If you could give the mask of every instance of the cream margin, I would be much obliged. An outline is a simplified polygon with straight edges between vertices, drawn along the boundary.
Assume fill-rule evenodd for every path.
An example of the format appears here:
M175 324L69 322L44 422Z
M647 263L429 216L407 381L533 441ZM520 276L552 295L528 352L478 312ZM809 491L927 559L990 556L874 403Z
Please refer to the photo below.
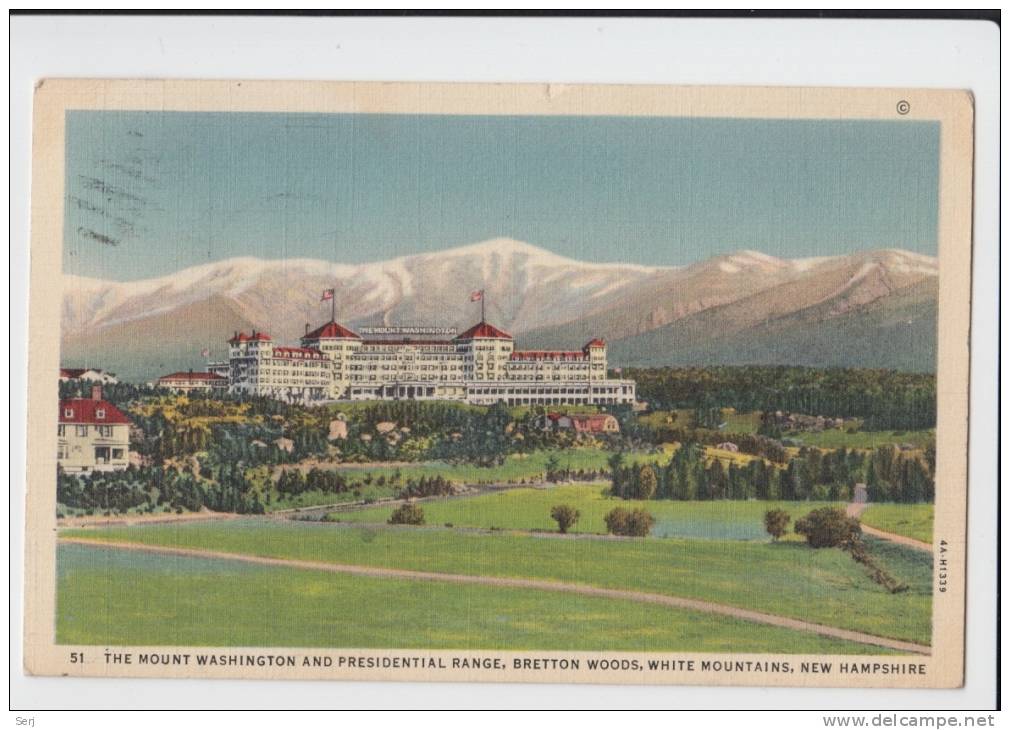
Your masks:
M970 92L957 90L766 87L683 87L652 85L380 83L285 81L107 80L47 79L36 86L33 131L28 385L25 610L25 668L29 674L74 676L443 681L492 681L848 687L961 687L964 674L964 644L971 241L973 162L973 100ZM750 655L678 653L667 654L569 652L337 650L71 646L54 644L56 520L54 483L56 443L53 415L58 409L59 330L62 301L61 275L64 185L65 111L73 109L265 112L674 116L743 118L932 120L940 123L939 292L937 482L934 534L933 655L926 657L868 657L864 660L926 664L926 675L842 675L715 672L640 672L445 670L350 669L105 665L103 651L232 655L258 654L333 657L439 656L448 664L453 656L502 657L510 667L515 657L592 658L773 661L859 662L856 656ZM938 591L940 541L947 543L946 591ZM85 651L85 664L70 664L71 651ZM896 113L899 100L910 104L906 116Z

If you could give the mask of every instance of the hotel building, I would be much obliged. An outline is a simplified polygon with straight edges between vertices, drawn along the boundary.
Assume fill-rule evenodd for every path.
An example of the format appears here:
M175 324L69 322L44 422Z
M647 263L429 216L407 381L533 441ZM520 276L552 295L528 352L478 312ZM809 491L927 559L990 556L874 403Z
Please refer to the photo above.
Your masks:
M301 337L301 347L275 347L269 336L261 332L237 333L229 342L229 362L209 365L208 371L227 377L230 393L262 395L293 401L408 399L415 400L454 400L486 405L502 402L508 405L627 404L635 403L635 381L607 378L606 343L595 338L576 351L515 350L512 336L484 321L449 339L379 336L366 338L332 320Z

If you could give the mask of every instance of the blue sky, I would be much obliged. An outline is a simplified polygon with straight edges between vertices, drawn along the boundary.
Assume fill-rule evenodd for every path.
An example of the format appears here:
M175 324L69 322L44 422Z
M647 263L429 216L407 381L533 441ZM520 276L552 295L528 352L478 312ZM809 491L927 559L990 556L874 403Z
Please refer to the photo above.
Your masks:
M895 246L935 256L937 232L939 125L931 122L826 120L742 120L686 118L355 115L68 111L64 271L118 281L144 278L234 256L305 257L352 263L438 250L500 236L516 238L576 259L677 266L746 247L789 259Z

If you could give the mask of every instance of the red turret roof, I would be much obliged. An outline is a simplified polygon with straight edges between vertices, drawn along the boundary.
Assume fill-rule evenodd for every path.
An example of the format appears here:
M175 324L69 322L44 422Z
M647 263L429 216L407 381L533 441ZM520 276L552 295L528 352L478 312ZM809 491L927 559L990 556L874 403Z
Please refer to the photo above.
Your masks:
M130 424L129 419L114 405L104 400L82 399L69 399L60 401L59 410L59 424L92 424L96 425L115 424Z
M243 332L238 332L228 341L230 344L249 341L271 341L271 337L267 333L253 331L251 335L247 335Z
M463 340L479 338L487 338L513 340L512 336L497 328L485 322L480 322L454 338L458 340Z
M594 338L584 345L583 350L587 350L591 348L606 347L606 344L604 340L598 338Z
M352 331L333 321L331 321L303 336L303 339L336 339L340 338L349 339L361 339L359 335Z

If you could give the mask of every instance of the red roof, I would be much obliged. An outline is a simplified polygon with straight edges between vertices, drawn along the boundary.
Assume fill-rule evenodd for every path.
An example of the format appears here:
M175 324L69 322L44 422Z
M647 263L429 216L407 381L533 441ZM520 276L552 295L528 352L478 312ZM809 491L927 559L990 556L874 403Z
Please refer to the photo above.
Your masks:
M480 322L459 335L454 339L463 340L478 338L485 338L513 340L512 336L497 328L485 322Z
M159 377L159 381L178 380L204 380L208 381L221 380L226 380L228 379L215 373L192 371L187 372L178 372Z
M344 338L361 339L358 334L333 321L331 321L303 336L303 339Z
M323 353L317 349L297 347L276 347L272 350L275 358L293 358L300 356L304 359L322 359Z
M606 344L604 340L598 338L594 338L584 345L583 350L587 350L591 348L602 347L606 347Z
M229 343L233 343L249 341L271 341L271 337L265 333L253 331L252 335L247 335L243 332L239 332L228 341Z
M130 424L129 419L114 405L104 400L82 399L60 400L59 411L59 423L74 424L93 424L97 425L112 424Z
M572 421L577 431L589 431L594 432L604 430L605 425L608 421L617 420L611 415L603 414L597 415L575 415L571 416Z

